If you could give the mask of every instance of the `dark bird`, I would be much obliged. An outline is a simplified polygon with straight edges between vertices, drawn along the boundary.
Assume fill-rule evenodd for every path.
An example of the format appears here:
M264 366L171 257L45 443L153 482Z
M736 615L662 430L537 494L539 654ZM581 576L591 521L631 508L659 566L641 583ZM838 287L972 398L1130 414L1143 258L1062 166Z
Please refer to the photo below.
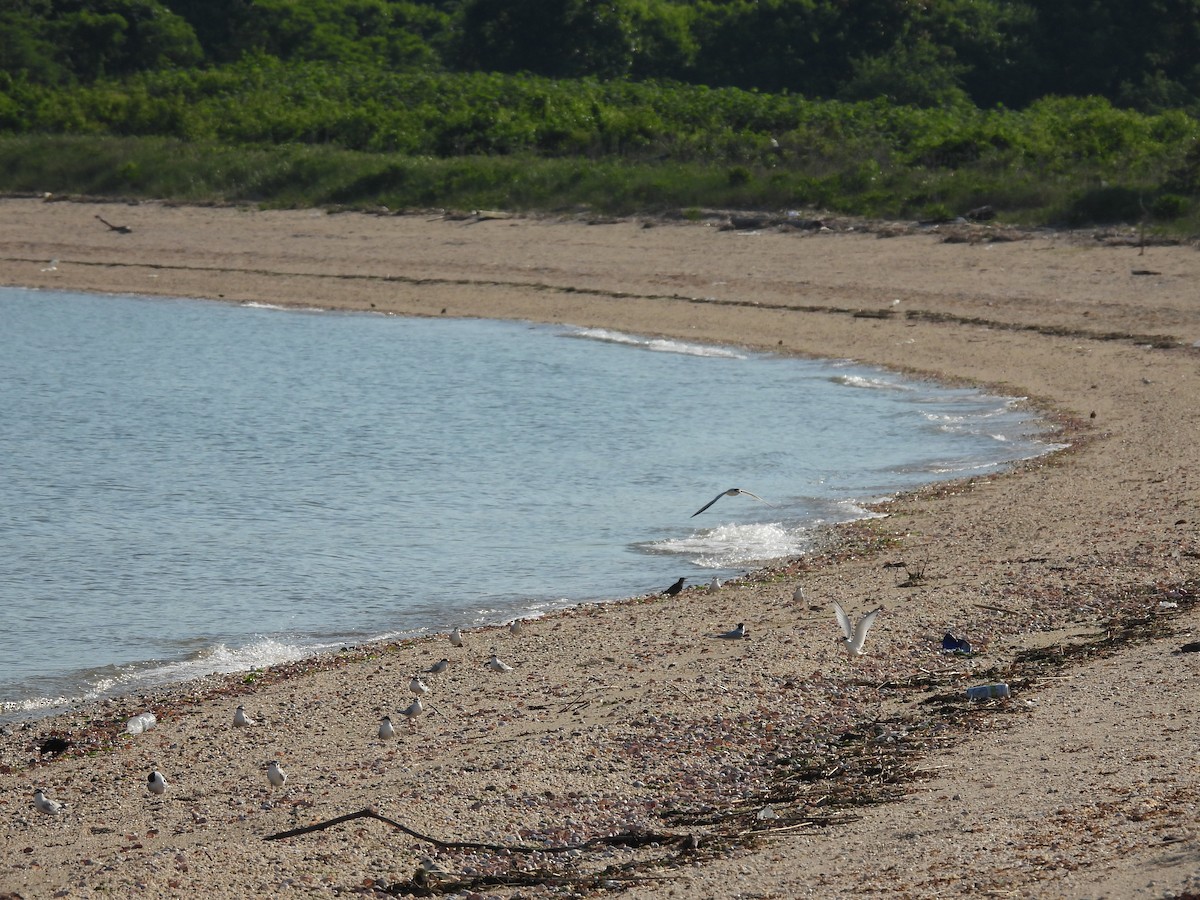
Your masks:
M674 596L681 592L687 577L682 577L666 589L661 592L662 595Z
M694 513L691 517L698 515L706 510L723 497L728 496L745 495L775 508L774 505L753 493L743 489L737 488L733 488L723 491Z
M123 225L113 225L98 215L94 216L111 230L121 234L127 234L132 233L132 229L130 227Z
M71 740L56 736L51 736L42 741L38 749L41 754L60 754L66 751L71 745Z

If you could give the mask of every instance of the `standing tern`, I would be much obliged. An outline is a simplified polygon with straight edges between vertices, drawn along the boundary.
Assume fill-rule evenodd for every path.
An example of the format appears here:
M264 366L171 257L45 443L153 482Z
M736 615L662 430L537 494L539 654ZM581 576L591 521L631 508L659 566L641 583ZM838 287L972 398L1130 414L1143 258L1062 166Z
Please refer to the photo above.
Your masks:
M416 718L420 716L425 711L419 695L414 700L408 707L401 711L401 715L405 716L408 719L410 726L414 724Z
M150 792L156 795L161 795L166 791L167 783L162 773L157 770L153 770L148 776L147 781L147 787Z
M34 804L37 809L44 814L57 816L62 812L63 808L62 804L46 797L41 789L37 789L34 794Z

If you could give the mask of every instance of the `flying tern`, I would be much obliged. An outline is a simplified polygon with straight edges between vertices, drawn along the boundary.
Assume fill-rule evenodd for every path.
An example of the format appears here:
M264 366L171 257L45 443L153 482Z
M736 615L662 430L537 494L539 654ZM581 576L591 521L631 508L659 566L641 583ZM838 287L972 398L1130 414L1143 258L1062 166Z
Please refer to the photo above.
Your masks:
M837 601L833 601L835 616L845 636L840 640L848 656L852 658L862 655L864 651L863 646L868 633L878 613L882 611L882 607L878 607L862 616L856 624L852 624L850 619Z
M705 511L723 497L730 496L745 495L775 508L774 504L751 492L740 488L730 488L720 493L694 513L691 515L694 517Z

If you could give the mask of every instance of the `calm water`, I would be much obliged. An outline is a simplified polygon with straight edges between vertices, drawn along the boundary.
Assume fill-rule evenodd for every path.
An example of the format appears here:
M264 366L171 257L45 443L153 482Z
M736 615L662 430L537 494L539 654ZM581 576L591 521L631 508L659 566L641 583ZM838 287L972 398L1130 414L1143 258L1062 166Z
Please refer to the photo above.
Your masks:
M1045 451L1036 424L1009 399L938 387L844 362L804 361L598 331L486 321L410 319L0 288L0 715L23 716L76 700L219 671L244 670L344 644L503 620L568 604L659 590L683 574L698 583L804 550L816 525L863 516L860 503L920 484L986 470ZM751 489L777 506L725 497L700 517L690 514L731 485Z

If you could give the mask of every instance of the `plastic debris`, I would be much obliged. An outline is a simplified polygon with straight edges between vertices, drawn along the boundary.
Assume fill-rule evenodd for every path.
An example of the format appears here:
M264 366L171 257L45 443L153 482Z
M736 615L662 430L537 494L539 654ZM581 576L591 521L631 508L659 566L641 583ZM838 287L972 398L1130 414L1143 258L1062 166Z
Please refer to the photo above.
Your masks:
M966 695L969 700L979 700L1009 698L1010 694L1009 686L1005 683L991 683L993 684L980 685L971 687L966 690Z
M149 711L130 718L127 723L127 733L133 735L137 735L152 729L156 726L157 722L155 715Z
M942 643L943 652L967 654L972 653L972 648L970 642L963 638L958 638L948 631L943 638Z

